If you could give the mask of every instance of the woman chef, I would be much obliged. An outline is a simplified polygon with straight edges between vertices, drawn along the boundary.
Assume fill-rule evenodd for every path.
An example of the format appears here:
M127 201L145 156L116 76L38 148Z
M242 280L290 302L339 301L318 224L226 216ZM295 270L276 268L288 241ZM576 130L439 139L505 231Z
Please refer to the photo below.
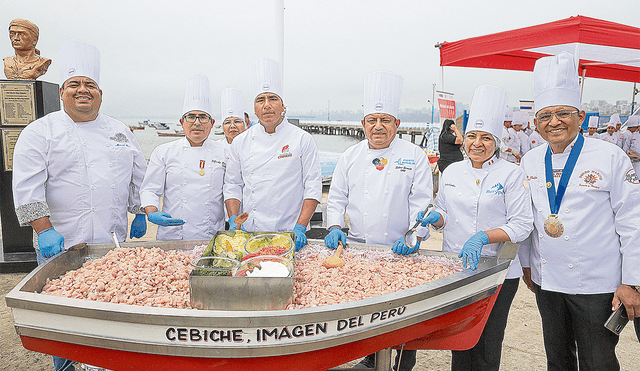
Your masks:
M499 143L507 101L507 93L498 87L486 85L476 88L472 102L470 116L464 143L464 149L468 156L468 160L451 164L448 171L442 175L434 210L425 217L421 211L417 220L443 230L443 251L459 252L465 266L476 269L482 253L489 256L496 256L505 241L518 242L523 240L531 233L533 220L529 188L524 171L518 166L499 158ZM468 351L452 351L452 370L499 369L502 344L509 308L517 290L522 270L517 257L512 263L487 322L478 344Z
M159 225L156 240L209 239L219 230L224 230L224 218L222 190L226 164L225 150L223 145L208 138L214 122L211 116L210 90L208 77L201 75L189 75L184 102L183 115L180 121L185 133L185 138L163 144L153 150L141 188L141 202L148 216L149 221ZM159 211L159 199L164 193L163 210Z

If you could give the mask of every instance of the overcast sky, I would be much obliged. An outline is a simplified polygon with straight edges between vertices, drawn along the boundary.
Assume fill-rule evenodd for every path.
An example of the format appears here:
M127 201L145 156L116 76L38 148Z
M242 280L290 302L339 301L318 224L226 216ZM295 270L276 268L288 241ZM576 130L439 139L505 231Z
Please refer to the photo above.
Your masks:
M359 110L363 105L363 76L378 69L394 72L405 77L400 109L429 107L434 82L438 89L454 93L457 101L470 104L474 89L481 84L491 83L508 90L510 105L517 106L520 99L533 99L531 90L532 73L525 72L449 67L444 68L444 88L436 43L457 40L544 23L579 15L640 27L640 6L637 0L619 0L608 2L592 0L485 1L357 0L285 0L284 33L284 101L293 112L326 110L330 100L331 110ZM186 78L191 73L207 74L211 83L214 117L219 117L221 89L235 87L243 90L246 110L253 113L252 64L262 56L278 59L274 3L270 0L246 0L176 1L144 0L74 1L0 0L0 28L4 28L4 39L0 38L0 57L14 55L6 31L13 18L24 18L36 23L40 30L39 48L42 56L53 59L50 69L40 80L61 83L56 49L63 40L73 38L95 45L101 52L101 87L104 93L102 111L114 117L159 118L178 118L181 113ZM598 99L631 101L633 83L588 79L584 89L583 102Z

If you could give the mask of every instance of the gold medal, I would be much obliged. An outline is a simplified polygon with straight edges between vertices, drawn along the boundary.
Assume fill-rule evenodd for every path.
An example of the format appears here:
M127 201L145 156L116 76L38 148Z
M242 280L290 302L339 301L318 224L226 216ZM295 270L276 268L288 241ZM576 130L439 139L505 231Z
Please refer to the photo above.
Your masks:
M205 169L204 171L205 165L205 160L200 160L199 166L200 168L199 174L202 176L206 175L205 174Z
M476 185L478 185L479 186L481 182L481 180L479 179L476 180Z
M199 172L200 175L203 176L205 175L205 172L202 168Z
M547 188L550 188L554 185L550 182L547 182L546 185Z
M559 237L563 234L564 228L562 222L558 219L556 214L550 214L544 224L544 230L550 237L555 238Z

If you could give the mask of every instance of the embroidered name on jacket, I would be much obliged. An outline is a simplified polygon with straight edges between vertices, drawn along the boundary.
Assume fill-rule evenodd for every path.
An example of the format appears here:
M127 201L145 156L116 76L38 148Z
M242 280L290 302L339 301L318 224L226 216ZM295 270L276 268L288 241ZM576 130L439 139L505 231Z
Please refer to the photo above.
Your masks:
M500 183L498 183L496 184L486 191L487 194L494 194L498 195L500 194L504 194L504 188L502 184Z
M415 165L415 160L413 159L405 159L399 158L394 162L397 166L394 168L402 172L408 171L412 171L414 169Z
M587 170L580 174L579 178L581 179L581 183L578 185L581 187L588 187L597 189L601 188L595 184L599 181L603 179L602 175L599 172L591 170Z
M288 157L292 157L292 155L290 151L289 145L285 145L282 149L280 155L278 155L278 159L286 158Z

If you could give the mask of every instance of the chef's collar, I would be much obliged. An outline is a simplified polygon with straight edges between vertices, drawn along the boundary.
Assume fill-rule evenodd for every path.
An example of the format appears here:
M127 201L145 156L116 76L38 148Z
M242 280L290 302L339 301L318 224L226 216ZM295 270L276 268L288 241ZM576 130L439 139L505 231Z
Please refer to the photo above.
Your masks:
M280 124L278 124L275 128L275 133L267 133L265 128L263 124L259 121L258 120L258 125L256 125L262 133L269 135L277 134L279 131L283 130L284 124L287 123L288 123L288 118L285 116ZM252 127L254 126L253 124Z
M384 148L378 149L373 149L369 147L369 144L367 139L364 140L367 140L367 149L370 151L384 151L392 149L392 148L397 142L397 140L401 140L403 139L398 139L397 135L389 144L389 146Z
M483 163L481 169L485 170L488 169L494 165L498 162L498 157L494 154L491 158ZM470 159L468 162L469 167L475 169Z

